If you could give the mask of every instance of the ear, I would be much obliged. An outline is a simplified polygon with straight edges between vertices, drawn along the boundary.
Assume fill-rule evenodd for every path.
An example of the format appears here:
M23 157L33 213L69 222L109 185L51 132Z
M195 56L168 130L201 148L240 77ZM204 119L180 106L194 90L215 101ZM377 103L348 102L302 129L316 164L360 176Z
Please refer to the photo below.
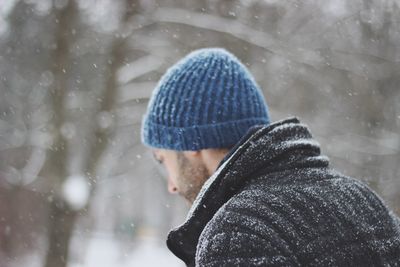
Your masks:
M202 157L201 156L201 151L184 151L185 156L190 159L194 159Z

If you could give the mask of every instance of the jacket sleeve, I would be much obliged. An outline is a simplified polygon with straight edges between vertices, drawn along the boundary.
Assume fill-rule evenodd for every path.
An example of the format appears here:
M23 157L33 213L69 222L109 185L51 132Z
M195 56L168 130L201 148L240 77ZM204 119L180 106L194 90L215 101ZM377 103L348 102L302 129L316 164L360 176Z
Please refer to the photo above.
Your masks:
M279 232L265 222L268 221L253 215L252 211L247 211L246 214L239 210L231 209L225 207L216 214L213 218L206 226L201 234L197 248L195 261L197 266L261 266L272 265L277 266L288 265L293 266L300 265L291 250L289 244L282 239Z

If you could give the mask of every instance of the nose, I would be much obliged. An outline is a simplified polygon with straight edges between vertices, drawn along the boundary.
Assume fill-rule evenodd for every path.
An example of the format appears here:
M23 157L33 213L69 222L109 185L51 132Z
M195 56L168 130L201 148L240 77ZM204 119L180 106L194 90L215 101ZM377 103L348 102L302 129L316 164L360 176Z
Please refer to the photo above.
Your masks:
M168 178L168 189L169 193L174 194L176 194L178 191L177 187L175 186L169 177Z

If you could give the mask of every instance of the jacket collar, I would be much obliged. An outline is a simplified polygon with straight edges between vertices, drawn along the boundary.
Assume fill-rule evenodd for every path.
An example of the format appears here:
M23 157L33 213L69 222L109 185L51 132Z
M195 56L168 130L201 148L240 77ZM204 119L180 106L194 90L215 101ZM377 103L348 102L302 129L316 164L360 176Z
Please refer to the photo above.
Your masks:
M309 131L305 125L301 124L297 118L291 118L268 125L253 127L249 132L226 156L215 173L206 181L192 206L184 223L170 232L167 239L167 246L176 256L180 258L189 266L194 266L194 260L199 237L205 226L218 210L224 204L245 185L253 178L276 171L304 167L327 167L329 163L327 158L320 155L319 144L313 140Z

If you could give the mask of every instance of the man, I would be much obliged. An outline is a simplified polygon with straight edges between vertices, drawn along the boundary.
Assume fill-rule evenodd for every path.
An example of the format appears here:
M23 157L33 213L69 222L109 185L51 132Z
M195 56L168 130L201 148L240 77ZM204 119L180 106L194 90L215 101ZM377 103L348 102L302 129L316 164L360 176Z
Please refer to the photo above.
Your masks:
M169 249L189 266L400 266L400 224L398 219L368 187L359 181L342 175L330 168L328 158L320 154L319 144L313 139L307 127L294 117L270 124L268 108L261 91L248 71L235 56L222 49L203 49L191 53L167 71L153 93L143 122L142 139L145 144L153 148L154 157L167 168L169 192L182 194L193 205L186 220L182 225L170 232L167 242Z

